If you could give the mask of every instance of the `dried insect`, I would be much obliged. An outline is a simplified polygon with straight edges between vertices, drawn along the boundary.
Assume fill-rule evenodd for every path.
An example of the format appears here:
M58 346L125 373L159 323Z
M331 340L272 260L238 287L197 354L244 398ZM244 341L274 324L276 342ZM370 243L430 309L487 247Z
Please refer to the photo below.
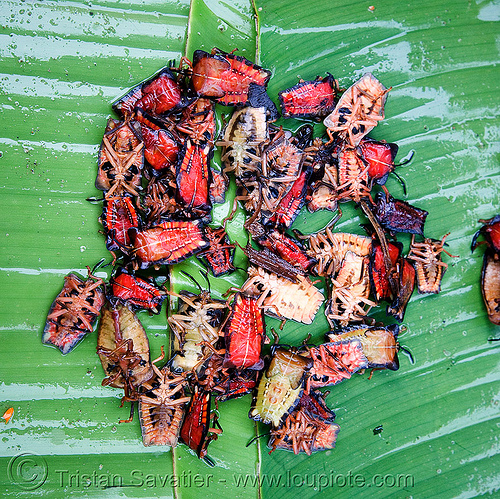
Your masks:
M398 151L398 145L393 143L388 143L384 141L378 141L364 138L359 145L359 149L364 161L368 166L368 176L371 182L375 181L377 184L381 185L385 184L389 174L394 171L395 167L394 161Z
M129 273L126 269L120 268L110 280L110 291L109 298L113 301L119 300L135 308L148 310L155 314L159 314L163 301L167 295L165 291L154 284L151 280L147 280Z
M216 277L226 274L235 270L233 263L235 250L236 246L230 242L226 231L224 227L220 227L215 229L206 226L205 230L205 234L211 245L206 249L197 254L197 258L203 261L205 261L212 274Z
M397 278L396 283L396 292L392 302L387 308L387 314L395 317L400 323L403 320L407 305L413 292L415 285L415 269L406 258L400 258L397 262L394 274Z
M321 392L320 390L310 389L309 391L305 390L303 392L296 407L296 410L302 410L310 416L323 421L333 421L336 416L334 412L326 406L325 398L329 392Z
M125 389L121 407L125 401L135 402L139 399L138 388L153 376L153 370L149 356L149 344L146 332L134 312L126 306L119 304L113 306L108 302L103 309L98 332L97 349L106 377L102 382L103 386L108 386ZM130 421L133 415L133 404L132 406Z
M191 400L185 393L188 383L184 373L174 374L166 364L160 371L153 363L154 377L143 384L143 392L139 398L139 412L143 442L144 446L157 445L167 445L173 447L177 445L182 423L185 415L186 404Z
M423 236L424 225L428 212L413 206L404 201L396 199L385 193L379 192L376 197L376 203L373 208L373 212L380 225L391 232L400 232L416 234Z
M368 362L363 350L361 342L357 339L351 339L343 341L332 340L333 342L323 344L309 349L308 354L313 361L306 384L308 392L312 388L317 388L337 384L345 379L349 379L353 373L368 366Z
M319 308L324 300L324 296L313 284L308 278L301 275L297 276L298 282L293 282L276 274L267 272L263 269L252 266L248 270L249 279L242 286L241 291L253 296L258 297L257 306L262 307L266 314L281 319L289 319L307 324L311 324Z
M300 409L289 414L280 426L271 430L271 437L268 445L271 449L269 455L276 449L280 449L292 451L297 455L301 452L311 455L314 452L321 450L334 449L340 426L335 423L321 420L310 416L304 410Z
M182 90L174 75L168 67L164 67L152 77L141 83L133 88L126 94L115 101L112 105L113 109L125 117L129 117L139 109L156 114L160 114L168 112L185 105L185 99L182 95Z
M95 183L96 188L106 192L105 197L129 195L139 196L144 157L143 144L140 123L130 120L122 121L110 119L107 124L98 156L98 172Z
M416 271L417 283L419 293L439 293L442 279L448 265L441 260L441 253L444 252L451 256L444 248L444 243L449 233L447 233L440 241L427 238L422 242L415 242L415 238L413 234L409 253L407 259L412 261Z
M370 289L368 270L368 265L369 259L358 255L351 251L347 251L339 271L334 278L330 278L331 287L330 290L330 297L326 307L325 313L330 325L334 325L337 320L342 326L352 322L363 321L371 308L377 304L369 299Z
M192 142L199 145L203 145L208 144L212 145L216 130L214 107L214 103L208 99L199 98L183 110L181 120L176 126L176 130L181 133L187 135Z
M483 258L483 263L481 275L481 290L483 298L487 311L489 320L494 324L500 325L500 214L488 220L478 220L485 225L474 235L472 243L472 252L478 246L486 243L488 247L485 252ZM478 242L479 235L483 235L486 240Z
M271 72L251 62L245 58L214 48L210 54L202 50L196 50L193 55L192 72L191 79L194 90L200 96L213 98L222 105L245 105L249 98L249 91L252 83L262 87L266 86L271 76Z
M393 298L393 276L388 274L381 245L375 238L372 242L372 248L370 256L369 271L370 283L373 295L377 301L385 300ZM387 243L389 256L391 262L392 268L395 268L396 264L400 257L403 247L401 243Z
M292 350L289 351L281 347L276 347L268 368L263 371L256 394L254 397L249 415L251 419L278 427L281 421L298 403L303 389L305 376L311 364L311 360L304 357Z
M262 311L259 306L257 300L242 293L236 293L231 307L231 311L227 321L224 327L224 333L226 349L223 367L227 368L229 367L241 369L243 368L256 370L260 370L264 364L261 353L265 335L265 324Z
M210 442L217 439L222 430L218 424L216 416L213 419L213 428L210 427L210 420L211 392L200 390L195 386L180 433L181 440L190 448L196 452L199 458L205 458L207 455L207 448Z
M130 252L132 244L129 234L129 229L134 228L139 229L141 225L141 221L137 211L130 197L118 196L111 196L104 200L103 207L103 212L100 220L105 230L106 236L106 248L112 252L119 250L126 254Z
M137 262L136 265L142 268L146 268L153 264L157 265L164 264L169 265L177 263L200 251L209 246L209 242L205 235L199 220L182 222L178 221L164 222L157 225L152 228L132 233L133 247L132 253Z
M355 339L361 342L362 351L368 362L367 368L398 370L399 366L399 362L397 354L400 347L397 339L401 328L396 324L392 324L387 326L350 326L335 330L331 333L327 335L330 341L335 342Z
M371 131L384 116L384 106L389 89L385 88L371 73L366 73L363 77L345 91L341 97L332 113L325 118L324 123L331 138L333 141L333 134L337 134L340 140L348 143L352 146L357 146L362 138Z
M165 170L170 170L174 169L179 153L179 145L170 132L166 130L159 128L154 129L142 123L141 124L141 130L144 143L144 158L151 167L154 174L160 174Z
M282 111L283 118L295 117L312 118L325 116L331 112L335 106L335 100L338 89L338 83L329 72L325 78L319 76L313 81L301 81L293 87L279 92L278 95Z
M146 211L148 226L155 226L160 224L165 221L169 220L179 209L175 199L176 187L175 177L168 171L160 176L151 178L148 182L143 200L143 204Z
M171 292L171 296L176 296L179 300L178 312L168 317L168 322L174 333L174 341L173 350L177 353L172 362L172 368L186 371L199 370L204 361L211 356L220 335L219 331L222 324L227 306L224 301L212 299L208 291L202 291L199 295L184 291L179 294Z
M67 354L82 340L85 335L93 331L93 325L99 315L105 300L104 291L102 290L103 280L93 275L91 269L87 266L88 276L85 280L73 272L65 277L63 288L51 305L42 337L42 342L59 348L62 354Z
M356 148L344 145L340 149L338 153L338 178L337 195L339 201L352 201L359 203L362 198L370 197L370 187L368 171L369 171L369 166L365 161Z
M313 271L318 275L334 275L339 271L346 254L349 251L361 257L368 257L371 251L372 241L370 237L357 235L348 233L334 233L328 225L323 231L307 236L309 247L307 254L318 262Z

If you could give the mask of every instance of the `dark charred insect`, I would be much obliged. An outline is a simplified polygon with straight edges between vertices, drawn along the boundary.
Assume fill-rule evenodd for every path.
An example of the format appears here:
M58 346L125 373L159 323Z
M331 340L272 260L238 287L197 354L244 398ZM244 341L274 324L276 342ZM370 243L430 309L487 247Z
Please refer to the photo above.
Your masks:
M260 371L249 369L245 369L241 370L237 369L231 369L224 384L218 386L224 387L224 391L222 391L215 396L216 401L223 401L240 397L247 394L251 393L257 384L257 378Z
M318 260L307 255L306 250L300 242L287 235L283 232L276 230L270 230L255 222L255 223L246 225L247 230L252 234L252 236L257 243L267 249L274 252L287 262L301 269L303 272L308 273Z
M359 153L357 149L350 146L343 145L338 152L338 180L337 193L339 201L347 201L351 200L357 203L363 198L370 197L369 166L364 159Z
M377 304L369 299L370 289L368 266L369 258L360 256L351 251L347 251L337 274L329 279L331 285L330 290L330 298L326 307L325 313L330 324L333 325L337 322L343 325L353 322L363 321L371 308Z
M185 105L185 99L182 95L182 90L174 75L166 66L152 77L136 86L127 93L112 104L113 109L125 117L130 117L139 108L150 113L156 114L160 114L168 112Z
M249 99L248 95L251 83L265 87L270 79L271 72L251 62L245 58L214 48L211 54L201 50L196 50L193 55L192 72L191 78L194 91L200 96L212 98L222 105L245 105Z
M301 81L293 87L279 92L278 95L282 112L284 118L294 117L311 118L322 117L327 115L334 109L336 96L338 89L338 83L330 73L324 78L319 76L313 81Z
M478 220L485 225L474 235L472 243L472 251L481 244L487 244L488 247L485 252L483 258L483 263L481 275L481 290L483 298L487 311L489 320L494 324L500 325L500 215L498 215L488 220ZM485 241L478 242L479 235L485 236Z
M291 226L305 203L309 180L312 172L311 168L303 168L299 176L293 183L291 188L285 196L281 200L276 208L275 212L264 223L269 226L285 230Z
M330 341L335 342L350 340L360 340L362 351L368 362L367 368L398 370L399 366L399 362L397 354L400 348L397 340L400 330L400 326L394 324L386 326L369 326L365 325L357 326L349 326L335 330L327 335Z
M382 433L383 429L383 425L377 425L373 430L373 434L376 435L380 435Z
M304 390L301 396L298 404L296 408L302 410L310 416L317 420L328 421L333 421L336 416L332 410L328 408L324 399L327 393L327 392L324 393L319 390L310 389L309 391Z
M138 388L153 376L153 371L149 356L149 344L147 335L135 313L128 307L120 304L112 305L108 302L103 309L98 332L97 349L106 377L102 382L103 386L108 386L124 389L124 395L121 406L126 401L134 402L138 400ZM133 415L133 406L132 404L131 419Z
M369 271L371 289L376 301L387 300L393 298L393 276L388 274L381 245L375 238L372 242L372 248L370 256ZM397 242L393 243L388 242L388 251L392 267L394 269L402 253L403 245Z
M152 228L132 233L133 247L133 256L136 261L136 265L144 269L154 264L159 265L163 264L170 265L177 263L201 251L209 246L209 242L205 235L199 220L183 222L179 221L163 222Z
M151 178L148 182L143 200L143 205L146 212L147 220L149 226L155 226L161 224L162 222L170 220L173 215L180 210L177 204L175 197L177 187L174 175L168 171L160 176Z
M422 242L416 242L413 235L409 253L407 257L412 262L415 268L418 288L419 293L439 293L442 279L448 265L441 260L441 253L444 252L451 256L444 248L445 240L449 234L448 232L440 241L427 238Z
M113 301L119 300L135 308L148 310L156 314L160 313L161 306L168 293L157 286L150 280L143 279L128 272L123 268L118 270L116 274L110 279L110 291L109 298Z
M323 295L307 277L297 274L297 283L259 267L250 266L248 270L248 279L242 286L241 291L257 298L257 306L262 308L267 315L283 320L288 319L307 324L311 324L324 299Z
M210 160L211 148L207 145L203 147L189 139L185 143L176 166L176 181L177 187L176 196L176 200L178 204L182 209L183 216L187 218L203 218L210 215L211 205L211 201L209 193L209 187L212 181L211 176L211 170L209 164Z
M196 452L198 457L204 459L207 455L207 448L210 442L217 439L222 430L218 424L216 416L213 419L213 427L211 427L211 416L210 412L211 400L211 392L200 390L195 386L189 406L181 429L180 436L183 442L190 448Z
M102 288L104 284L103 280L93 275L91 269L87 266L88 277L85 279L72 272L64 278L64 284L62 289L51 305L42 337L42 342L57 347L64 354L69 353L83 338L87 334L93 331L93 326L105 301L104 292Z
M141 123L141 130L144 143L144 157L152 169L154 174L158 175L165 170L173 170L177 161L180 147L178 143L174 138L171 133L163 129L153 129L146 125Z
M335 423L313 418L302 409L290 413L279 427L271 429L271 437L268 445L271 449L269 455L276 449L280 449L292 451L297 455L301 452L311 455L314 452L322 450L333 449L335 445L340 426Z
M216 146L222 146L221 159L224 165L224 173L233 172L237 179L241 179L245 177L250 177L262 172L262 156L264 147L269 139L267 127L266 113L264 108L245 107L235 111L225 129L222 141L216 142Z
M122 121L110 119L107 124L98 156L98 172L95 183L96 188L106 192L105 197L129 195L139 196L142 172L144 161L143 145L140 123L130 120Z
M325 118L324 123L332 141L335 133L342 142L346 142L352 146L357 146L362 138L371 131L384 116L384 106L389 89L387 89L370 73L366 73L363 77L345 91L341 97L332 113Z
M231 368L260 370L264 364L262 357L262 347L264 342L265 332L265 324L263 314L256 298L246 296L242 293L237 293L234 298L231 308L230 314L224 328L224 333L226 349L223 367L227 368Z
M423 236L424 225L428 212L413 206L404 201L396 199L385 193L379 192L376 197L376 203L373 208L373 212L381 226L391 232L400 232L416 234Z
M272 424L275 428L280 426L282 420L298 403L304 387L304 381L311 364L311 360L304 357L294 351L285 349L277 346L274 351L268 368L263 371L249 414L249 418L268 424Z
M235 250L236 246L230 242L226 231L224 227L215 228L205 227L205 234L211 245L206 249L197 254L197 258L206 262L211 273L216 277L229 273L235 270L233 263Z
M334 233L328 225L324 230L306 237L309 244L308 255L317 260L317 264L313 269L316 275L335 275L339 270L347 252L349 251L361 257L368 257L371 251L372 241L370 237L347 233L338 232Z
M355 338L343 341L336 341L319 345L319 346L310 348L308 354L312 360L312 364L307 381L306 380L307 392L311 388L317 388L337 384L345 379L349 379L354 372L367 367L368 363L366 356L364 354L361 342Z
M216 170L213 168L211 168L212 183L210 185L210 196L212 203L223 203L225 200L225 194L229 186L229 180L225 174Z
M199 295L185 291L178 294L170 292L171 296L176 296L179 300L178 311L168 317L168 322L174 333L174 342L173 349L177 354L172 361L172 368L186 371L199 370L205 360L213 354L220 335L220 330L227 307L224 301L212 299L208 291L202 291Z
M144 446L159 445L167 445L174 448L177 444L186 410L186 405L192 397L184 396L188 383L184 373L178 374L173 373L167 364L160 370L153 363L154 377L143 384L143 391L139 399L139 412L143 442Z
M100 220L105 230L106 236L106 248L112 252L119 250L126 254L130 252L132 245L128 230L132 228L139 229L141 225L141 221L137 211L130 197L118 196L112 196L104 200L103 207L103 212Z
M183 109L181 121L176 126L176 130L180 133L187 136L193 143L200 145L210 144L212 147L216 129L214 107L214 103L208 99L198 98L190 105Z
M403 320L407 305L413 292L415 285L415 269L406 258L400 258L397 263L395 272L395 276L397 276L396 285L397 293L396 293L392 302L387 308L387 314L388 314L396 318L400 323Z

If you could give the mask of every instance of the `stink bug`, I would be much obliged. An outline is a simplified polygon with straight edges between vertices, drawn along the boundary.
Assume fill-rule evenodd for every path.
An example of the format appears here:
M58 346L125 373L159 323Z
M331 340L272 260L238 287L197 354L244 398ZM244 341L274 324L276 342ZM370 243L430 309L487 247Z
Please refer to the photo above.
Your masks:
M137 121L128 120L122 121L110 119L107 124L98 156L98 173L95 183L96 188L106 192L105 197L129 195L139 196L142 172L144 161L143 144L140 125Z
M153 129L146 125L141 123L141 130L144 143L144 156L146 160L151 167L154 173L158 174L167 169L172 170L176 164L179 152L179 146L177 142L167 130L159 129Z
M264 370L248 416L252 419L278 427L281 421L298 403L303 390L304 380L307 372L311 365L311 360L304 357L293 351L289 351L281 347L276 347L268 368Z
M400 323L403 320L406 308L414 289L415 283L415 269L409 262L407 258L402 257L398 261L396 267L395 275L398 276L396 283L396 287L397 291L391 304L387 308L387 314L394 316Z
M330 73L324 78L319 76L313 81L301 81L293 87L279 92L278 95L282 111L283 118L295 117L312 118L325 116L331 112L335 106L335 100L338 89L338 83Z
M359 154L357 149L349 146L341 146L338 155L338 180L337 193L339 201L347 201L351 200L359 203L361 199L370 196L370 189L368 172L369 168L362 156Z
M393 294L392 276L389 276L386 268L382 248L380 243L374 239L372 243L372 248L370 256L369 273L371 288L376 301L391 299ZM396 264L400 257L403 247L402 243L388 243L388 251L390 260L393 268L395 268Z
M85 335L93 331L93 325L99 315L105 300L103 289L103 280L94 276L88 266L88 276L86 280L72 272L65 277L63 288L51 305L42 337L42 342L59 348L62 354L67 354L82 340Z
M235 250L235 244L230 243L227 233L224 227L220 227L215 229L206 226L205 230L205 234L211 245L206 249L197 254L197 258L206 261L207 264L213 276L216 277L226 274L235 270L233 263Z

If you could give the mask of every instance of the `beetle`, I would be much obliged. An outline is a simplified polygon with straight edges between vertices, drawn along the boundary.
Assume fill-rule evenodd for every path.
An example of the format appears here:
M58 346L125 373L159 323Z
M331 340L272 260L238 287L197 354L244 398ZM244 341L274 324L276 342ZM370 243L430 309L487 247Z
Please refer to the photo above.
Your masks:
M210 242L206 237L202 226L199 219L192 221L172 221L164 222L145 230L132 232L133 249L132 255L136 262L136 266L143 268L147 268L151 265L159 265L164 264L169 265L177 263L193 255L209 246Z
M175 76L168 67L164 67L150 78L136 86L129 91L123 96L116 100L112 105L113 109L125 117L130 117L139 108L145 111L156 114L160 114L168 112L185 105L186 101L182 94L182 89Z
M210 407L211 405L211 392L201 390L195 386L190 403L187 409L186 415L180 432L180 436L183 442L190 448L195 451L198 457L202 459L207 457L207 448L210 442L217 439L222 430L217 421L217 416L213 417L213 427L210 427L211 423Z
M236 245L231 243L230 242L224 226L216 228L205 227L205 235L210 242L210 246L197 254L197 258L203 261L205 261L213 276L216 277L229 273L235 270L233 263Z
M109 118L98 155L98 172L95 183L96 188L106 192L105 197L109 198L113 195L139 196L144 158L143 143L140 124L133 120L121 121Z
M248 369L259 370L263 367L262 350L265 334L265 325L263 313L258 304L258 300L241 292L235 294L230 313L224 327L224 334L226 350L223 367L232 367L240 369L244 368Z
M143 384L143 391L139 398L139 412L143 442L144 446L159 445L167 445L173 447L177 445L182 423L184 419L187 404L192 397L184 396L188 383L184 373L178 374L172 373L167 363L160 371L153 362L154 377Z
M408 256L408 260L412 261L415 268L418 288L418 293L439 293L442 279L448 265L441 260L441 253L444 252L451 256L444 248L444 244L445 240L450 233L446 233L440 241L427 238L422 242L416 242L413 234Z
M313 118L325 116L331 112L335 106L335 100L338 90L338 83L329 72L325 78L318 76L314 81L306 81L302 80L291 88L278 92L278 96L282 112L284 118L296 117L309 118Z
M249 98L251 82L261 87L266 87L272 73L243 57L214 48L210 53L197 49L193 54L191 81L194 91L200 96L212 98L222 105L245 105Z
M484 244L488 246L483 257L483 263L481 275L481 290L483 298L487 311L489 320L494 324L500 325L500 227L500 215L497 215L488 220L480 219L479 222L484 224L482 228L477 231L473 238L471 248L473 252L479 245ZM478 236L484 235L485 240L478 242Z
M105 302L105 295L103 290L104 280L93 275L93 271L87 266L88 275L86 279L72 272L64 278L64 286L51 305L47 318L41 342L57 347L64 355L70 352L83 338L87 334L93 331L93 325L100 314L101 309Z
M148 310L155 314L159 313L163 302L167 295L167 292L155 285L151 280L147 280L129 273L125 268L121 268L110 278L110 289L109 298L113 301L119 300L124 303L126 303L135 308Z
M324 124L332 142L334 139L333 133L337 135L341 142L346 142L352 146L357 146L362 138L371 131L384 116L384 107L387 97L387 93L391 90L384 87L377 78L370 73L366 73L342 94L334 110L325 118Z
M283 347L275 346L272 352L272 357L268 367L263 372L248 416L254 420L263 422L265 424L271 424L274 428L279 427L282 420L298 403L304 387L304 381L312 361L302 356L294 350L287 350Z
M141 219L130 197L120 196L112 196L104 199L103 206L103 211L100 220L105 230L106 236L106 248L112 252L120 250L125 254L129 254L132 248L132 243L129 234L129 229L134 228L139 229L141 226Z

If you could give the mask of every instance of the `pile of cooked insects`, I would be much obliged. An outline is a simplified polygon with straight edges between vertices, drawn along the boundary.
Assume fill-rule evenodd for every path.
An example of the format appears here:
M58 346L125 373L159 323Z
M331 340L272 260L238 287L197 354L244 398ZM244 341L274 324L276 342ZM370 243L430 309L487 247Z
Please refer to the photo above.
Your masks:
M442 261L446 235L439 240L424 237L425 211L391 196L384 184L396 166L397 145L366 136L384 117L384 105L389 91L369 72L345 90L329 73L278 92L282 118L298 118L306 122L293 133L274 124L281 114L265 90L272 73L240 56L215 49L210 53L195 50L192 62L184 58L178 67L166 67L113 103L118 119L109 119L99 152L96 187L104 192L101 220L114 267L108 283L97 277L89 267L87 279L70 273L50 310L42 339L67 354L92 329L99 315L97 350L106 375L102 385L124 389L123 400L132 403L130 419L137 401L144 445L176 445L179 440L207 460L207 447L222 431L211 405L253 392L249 417L270 426L269 448L308 453L334 447L339 428L320 388L339 383L361 370L398 369L398 337L408 301L416 283L419 293L438 293L447 264ZM243 249L248 264L246 281L239 289L229 288L225 300L215 299L198 282L199 293L167 289L168 278L160 286L153 276L190 257L199 258L215 278L238 270L232 262L237 244L231 242L225 228L239 207L244 209L249 242ZM263 356L264 344L269 343L264 315L311 325L321 306L331 327L324 344L310 345L308 336L300 346L281 345L275 332L269 355ZM159 368L166 354L150 361L148 337L137 316L137 309L157 314L167 296L179 307L167 317L173 340L172 357ZM321 231L306 236L290 228L301 209L333 211L333 221ZM334 225L341 215L340 203L353 202L369 220L362 235L334 231ZM223 201L231 180L237 184L233 210L219 227L212 222L212 206ZM221 133L217 132L215 104L234 108ZM367 313L385 301L390 325L379 324ZM412 234L409 250L405 256L397 233ZM215 148L220 149L221 172L210 165ZM324 120L323 137L315 136L314 125Z

